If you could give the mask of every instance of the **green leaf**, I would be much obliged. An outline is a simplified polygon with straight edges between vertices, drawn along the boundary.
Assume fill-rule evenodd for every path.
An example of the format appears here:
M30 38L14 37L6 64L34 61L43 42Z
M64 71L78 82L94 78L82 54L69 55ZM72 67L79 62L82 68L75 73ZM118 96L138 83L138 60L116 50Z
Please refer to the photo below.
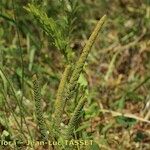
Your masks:
M3 36L4 32L3 28L0 28L0 38Z
M91 126L90 124L84 124L80 126L75 132L78 132L83 130Z
M98 106L97 103L93 102L90 106L90 108L89 106L87 110L85 110L85 116L86 120L88 118L94 117L98 115L100 111Z
M32 48L29 55L29 68L28 66L29 70L30 72L32 69L34 59L35 51L36 51L35 48Z
M125 105L125 96L123 96L118 102L118 109L123 109Z
M100 149L99 145L95 142L92 142L94 143L90 146L90 150L100 150Z
M140 131L139 130L136 134L136 137L134 139L135 142L142 142L142 140L146 137L145 134Z
M82 72L79 78L78 83L82 86L87 87L88 83L86 79L83 74Z
M1 138L4 140L9 141L10 139L10 135L8 131L4 130L2 133Z
M134 92L128 92L127 94L127 98L132 100L137 101L143 100L143 96L138 94Z
M126 117L122 116L118 116L117 118L116 116L116 122L126 127L130 127L136 123L136 119Z
M113 126L113 123L112 123L105 125L103 129L102 128L102 133L105 134L106 134L109 129Z

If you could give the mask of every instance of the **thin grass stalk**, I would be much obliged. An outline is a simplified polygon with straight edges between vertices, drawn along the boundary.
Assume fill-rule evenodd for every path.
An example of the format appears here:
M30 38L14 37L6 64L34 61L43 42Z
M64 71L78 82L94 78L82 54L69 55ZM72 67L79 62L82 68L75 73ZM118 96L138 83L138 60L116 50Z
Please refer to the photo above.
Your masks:
M15 89L14 88L6 74L2 68L1 66L0 69L4 76L9 85L13 95L15 99L20 110L23 109L23 113L24 111L25 112L25 109L23 105L21 107L20 102L21 101L19 101L17 96L16 95ZM25 113L22 114L23 116L23 120L25 124L29 134L31 140L33 140L31 133L25 119L24 114Z
M22 107L23 103L23 99L24 87L24 66L23 55L23 51L21 47L21 44L19 31L18 27L19 27L17 16L15 12L15 9L14 0L12 0L13 11L14 15L14 19L16 23L16 29L18 40L18 47L20 55L21 61L21 67L22 71L21 80L21 89L22 93L20 101L22 102L20 103ZM21 112L21 119L20 117L21 121L21 126L23 126L23 114L22 116L23 112L21 110L20 114Z
M18 121L16 116L17 116L15 112L13 112L13 110L7 101L7 98L5 92L1 90L1 94L2 93L5 100L5 102L11 113L16 123L24 138L27 140L27 138L23 131L21 126Z

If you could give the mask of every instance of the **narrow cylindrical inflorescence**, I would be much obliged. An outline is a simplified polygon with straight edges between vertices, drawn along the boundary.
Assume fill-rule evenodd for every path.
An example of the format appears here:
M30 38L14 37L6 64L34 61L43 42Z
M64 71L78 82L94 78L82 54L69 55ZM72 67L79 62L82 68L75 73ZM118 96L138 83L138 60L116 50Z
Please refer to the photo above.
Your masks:
M69 65L67 65L61 79L58 89L55 102L55 109L54 116L54 120L56 127L59 127L60 125L63 111L63 107L61 106L63 106L63 102L62 98L63 100L63 95L65 91L65 86L67 82L67 79L70 73L71 66Z
M65 134L65 139L67 140L71 140L72 138L73 132L75 128L75 126L78 122L80 115L82 109L85 103L86 99L84 96L83 98L81 98L75 109L71 118L69 122L68 127Z
M104 23L106 19L106 15L104 15L99 21L96 26L90 37L87 42L80 57L79 56L79 60L76 63L75 67L70 80L67 88L67 91L64 97L64 103L65 101L64 105L66 104L66 101L70 99L74 92L74 90L76 86L78 80L83 69L84 63L85 65L86 60L94 42L95 41L98 34L102 27L102 26ZM63 106L64 109L65 106Z
M32 79L33 83L34 96L35 104L35 108L36 116L37 124L39 128L40 136L41 140L45 141L47 140L47 136L45 123L44 121L43 114L41 106L42 106L41 103L41 96L40 91L39 84L38 80L37 75L34 75Z

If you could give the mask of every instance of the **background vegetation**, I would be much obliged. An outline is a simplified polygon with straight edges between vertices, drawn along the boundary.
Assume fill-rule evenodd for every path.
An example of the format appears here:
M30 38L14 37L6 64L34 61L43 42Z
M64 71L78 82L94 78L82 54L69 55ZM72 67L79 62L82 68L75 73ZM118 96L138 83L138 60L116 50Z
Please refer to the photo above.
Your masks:
M101 149L120 150L136 149L143 150L150 150L150 80L150 0L136 0L132 1L126 0L90 0L45 0L41 1L27 0L12 0L8 1L4 0L0 0L0 130L1 140L9 141L16 140L20 142L15 146L10 145L6 146L0 145L1 149L44 149L38 145L33 148L20 141L31 140L39 140L40 134L36 121L36 115L34 98L33 93L33 74L38 74L38 79L42 100L42 113L47 127L50 131L52 120L55 122L55 102L57 90L64 70L67 64L73 66L80 55L84 46L98 21L104 14L107 14L107 19L93 46L80 76L73 94L72 100L69 100L62 115L61 125L62 131L66 129L73 112L82 96L86 97L84 108L79 112L80 118L76 123L74 134L75 139L84 139L93 140L93 144L89 149L97 150ZM70 149L86 149L88 148L78 146ZM46 17L52 19L46 21ZM34 5L37 9L33 8Z

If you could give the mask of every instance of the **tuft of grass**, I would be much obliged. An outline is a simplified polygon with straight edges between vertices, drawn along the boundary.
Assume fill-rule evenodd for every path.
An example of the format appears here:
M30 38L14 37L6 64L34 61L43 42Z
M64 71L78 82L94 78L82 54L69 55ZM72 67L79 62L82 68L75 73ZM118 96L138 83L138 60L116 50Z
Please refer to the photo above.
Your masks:
M97 24L95 28L85 46L81 55L75 65L71 77L69 81L69 83L67 83L67 80L69 76L71 69L71 65L67 65L64 72L60 82L56 97L55 104L54 120L53 127L58 131L58 129L56 129L60 127L61 120L64 108L67 101L68 100L69 100L75 91L75 88L76 86L86 60L94 42L106 19L106 15L104 15ZM47 135L41 107L41 99L39 86L38 79L36 75L33 76L34 91L34 95L36 111L37 122L42 140L47 140ZM69 139L70 140L73 134L73 132L78 121L80 115L80 111L81 111L84 105L86 99L85 98L81 98L81 99L78 103L71 118L69 122L68 127L65 134L65 139ZM60 137L64 138L63 137L63 134L60 130Z

